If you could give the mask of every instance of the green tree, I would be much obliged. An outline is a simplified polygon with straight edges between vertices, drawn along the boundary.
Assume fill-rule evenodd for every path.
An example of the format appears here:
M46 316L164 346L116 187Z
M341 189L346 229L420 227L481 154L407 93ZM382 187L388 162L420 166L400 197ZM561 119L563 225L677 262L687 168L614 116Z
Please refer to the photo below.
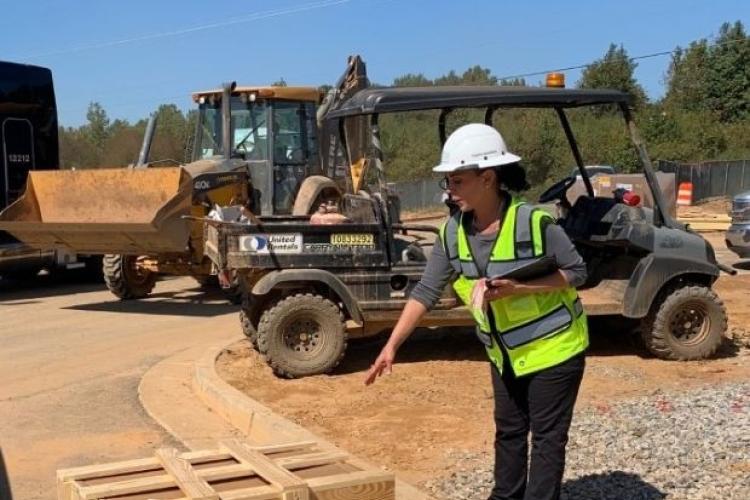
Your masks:
M461 85L497 85L498 81L497 77L493 76L490 69L476 65L471 67L464 72L461 78Z
M707 103L709 108L719 112L722 119L733 120L746 118L750 116L750 45L750 41L741 22L737 20L734 24L724 23L721 27L717 39L711 50L711 57L706 79L707 87Z
M98 102L90 102L86 116L88 124L85 129L85 134L90 141L97 149L101 150L104 146L104 144L107 139L109 131L108 130L110 122L106 112Z
M434 85L439 86L450 86L461 85L463 82L461 77L457 75L455 71L451 70L449 73L434 80Z
M711 43L704 39L692 43L685 49L678 47L674 52L667 74L667 90L664 102L673 111L685 110L717 113L720 119L730 121L745 119L750 116L750 40L742 23L738 21L732 24L726 22L721 26L716 40Z
M696 110L705 108L707 96L707 74L709 66L709 53L707 40L693 41L687 49L678 48L673 52L671 61L667 71L667 89L664 100L669 109Z
M527 86L527 84L524 78L514 78L510 79L504 79L500 80L499 85L506 86Z
M287 87L288 85L284 78L283 77L279 80L274 82L273 81L272 86L284 87Z
M635 78L634 74L637 64L630 58L622 45L611 44L604 56L589 65L583 70L581 78L577 84L579 88L591 89L600 88L616 89L630 93L634 99L634 107L639 108L647 101L645 91Z
M393 87L413 87L432 86L433 82L427 78L421 73L415 74L409 73L395 78L393 82Z

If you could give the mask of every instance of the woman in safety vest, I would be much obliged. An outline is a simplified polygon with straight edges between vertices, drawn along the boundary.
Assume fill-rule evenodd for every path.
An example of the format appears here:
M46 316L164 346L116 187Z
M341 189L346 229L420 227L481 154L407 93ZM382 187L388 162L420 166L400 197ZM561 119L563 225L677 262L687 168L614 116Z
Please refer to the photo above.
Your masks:
M477 325L477 336L485 346L490 362L495 405L495 484L490 499L555 499L559 497L564 468L565 450L574 406L584 369L584 352L588 345L587 321L575 289L586 280L586 266L567 236L548 213L511 194L528 188L519 157L509 152L501 135L492 127L482 124L470 124L457 129L445 143L440 164L432 170L446 175L444 187L458 207L442 227L421 281L413 290L389 340L368 372L365 383L369 385L380 375L391 372L397 350L439 298L445 286L451 281L457 295L471 311ZM554 260L557 270L522 282L498 277L540 259ZM532 435L531 459L529 468L527 438L530 431Z

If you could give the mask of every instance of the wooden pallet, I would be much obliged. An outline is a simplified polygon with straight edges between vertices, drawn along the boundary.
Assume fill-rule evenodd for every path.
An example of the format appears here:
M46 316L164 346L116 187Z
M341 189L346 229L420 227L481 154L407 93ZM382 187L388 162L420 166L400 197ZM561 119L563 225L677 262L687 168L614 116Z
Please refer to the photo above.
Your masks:
M279 445L253 447L240 440L229 440L221 443L220 449L180 453L175 448L163 448L158 450L155 457L121 462L58 470L57 475L58 500L94 500L105 499L130 500L169 499L189 500L393 500L395 496L394 475L380 470L363 468L358 460L344 452L323 450L314 442L302 442Z

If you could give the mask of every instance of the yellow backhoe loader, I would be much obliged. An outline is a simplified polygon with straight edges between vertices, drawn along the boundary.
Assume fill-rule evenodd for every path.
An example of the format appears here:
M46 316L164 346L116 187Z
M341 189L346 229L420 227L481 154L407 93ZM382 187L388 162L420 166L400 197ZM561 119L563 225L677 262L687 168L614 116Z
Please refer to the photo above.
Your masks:
M367 85L365 65L357 55L349 58L346 72L327 95L314 87L239 87L230 82L219 89L193 93L199 114L193 142L192 161L182 166L173 161L149 162L147 158L153 131L147 132L137 164L129 168L104 168L87 170L31 171L24 194L0 214L0 228L27 244L44 249L62 249L83 253L104 254L103 269L108 288L120 299L142 298L152 292L158 275L191 275L202 285L212 281L216 273L205 253L204 225L199 219L208 216L214 206L239 205L252 214L267 216L307 215L315 211L322 201L338 197L346 188L344 171L339 162L348 155L341 153L340 131L321 128L326 113L336 108L339 102ZM232 301L241 300L240 284L231 280L225 290ZM350 149L348 158L361 157Z

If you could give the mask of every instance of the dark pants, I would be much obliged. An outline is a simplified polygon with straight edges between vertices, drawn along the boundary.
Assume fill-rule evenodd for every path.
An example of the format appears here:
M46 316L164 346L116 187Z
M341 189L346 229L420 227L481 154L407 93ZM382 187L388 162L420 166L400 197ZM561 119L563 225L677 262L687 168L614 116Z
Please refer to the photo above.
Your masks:
M502 377L495 367L491 365L493 387L495 402L495 420L496 424L494 486L489 500L548 500L559 499L565 461L565 450L574 406L584 371L585 361L584 355L580 354L561 364L524 377L516 378L509 366L505 366ZM528 455L528 432L532 433L531 461L527 471Z

